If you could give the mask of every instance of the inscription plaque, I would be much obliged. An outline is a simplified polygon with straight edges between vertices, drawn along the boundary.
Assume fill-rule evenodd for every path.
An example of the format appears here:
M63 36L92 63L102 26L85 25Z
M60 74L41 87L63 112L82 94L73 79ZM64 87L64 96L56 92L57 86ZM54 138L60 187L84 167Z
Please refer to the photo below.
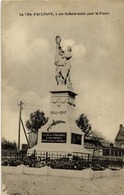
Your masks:
M82 135L77 134L73 133L71 135L71 142L72 144L76 144L81 145L82 141L81 142L82 138Z
M41 142L46 143L66 143L66 141L67 133L61 133L55 132L57 133L46 132L48 133L42 133L42 137Z

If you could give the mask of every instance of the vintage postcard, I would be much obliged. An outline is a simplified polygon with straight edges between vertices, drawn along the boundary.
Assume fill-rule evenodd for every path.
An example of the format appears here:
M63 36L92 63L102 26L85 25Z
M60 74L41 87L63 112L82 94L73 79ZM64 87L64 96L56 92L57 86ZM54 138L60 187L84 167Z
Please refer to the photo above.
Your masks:
M2 189L2 195L90 195L120 195L124 194L124 92L124 7L124 1L108 0L104 0L56 1L32 1L28 0L8 1L6 0L1 2L1 74L2 99L1 103L2 123L1 127L2 131L1 165L2 179L1 183Z

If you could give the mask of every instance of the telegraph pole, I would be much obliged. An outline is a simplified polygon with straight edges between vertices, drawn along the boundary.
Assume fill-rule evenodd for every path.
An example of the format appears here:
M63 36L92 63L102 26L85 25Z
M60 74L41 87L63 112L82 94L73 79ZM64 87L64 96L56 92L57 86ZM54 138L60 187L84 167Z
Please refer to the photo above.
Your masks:
M19 109L19 123L18 136L18 151L20 151L20 137L21 123L21 113L23 108L22 105L24 104L21 100L19 104L18 103Z
M27 140L28 148L30 148L30 145L26 132L22 119L21 118L21 123L23 128L26 140Z

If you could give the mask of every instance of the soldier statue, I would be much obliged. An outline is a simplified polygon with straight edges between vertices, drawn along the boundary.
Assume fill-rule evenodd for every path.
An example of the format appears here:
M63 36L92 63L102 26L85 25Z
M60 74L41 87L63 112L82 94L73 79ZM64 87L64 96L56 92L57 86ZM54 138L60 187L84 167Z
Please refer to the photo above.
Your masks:
M55 78L57 82L57 85L61 84L64 85L71 85L70 74L70 70L71 66L70 64L70 60L72 56L72 50L71 46L69 46L67 47L67 51L63 51L63 50L60 44L61 42L61 38L60 36L56 36L56 40L55 38L56 44L56 51L55 60L56 70L56 74Z

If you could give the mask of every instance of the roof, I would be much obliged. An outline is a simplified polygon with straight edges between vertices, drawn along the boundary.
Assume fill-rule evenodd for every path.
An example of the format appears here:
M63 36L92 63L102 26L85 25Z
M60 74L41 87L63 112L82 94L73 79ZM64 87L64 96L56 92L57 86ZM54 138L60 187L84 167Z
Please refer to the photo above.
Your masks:
M101 145L104 147L110 147L110 145L113 144L105 140L100 140Z
M84 142L86 143L87 142L99 145L103 147L109 147L111 143L103 139L99 139L92 137L85 137Z
M123 125L120 125L120 128L115 139L115 141L124 141L124 129Z

